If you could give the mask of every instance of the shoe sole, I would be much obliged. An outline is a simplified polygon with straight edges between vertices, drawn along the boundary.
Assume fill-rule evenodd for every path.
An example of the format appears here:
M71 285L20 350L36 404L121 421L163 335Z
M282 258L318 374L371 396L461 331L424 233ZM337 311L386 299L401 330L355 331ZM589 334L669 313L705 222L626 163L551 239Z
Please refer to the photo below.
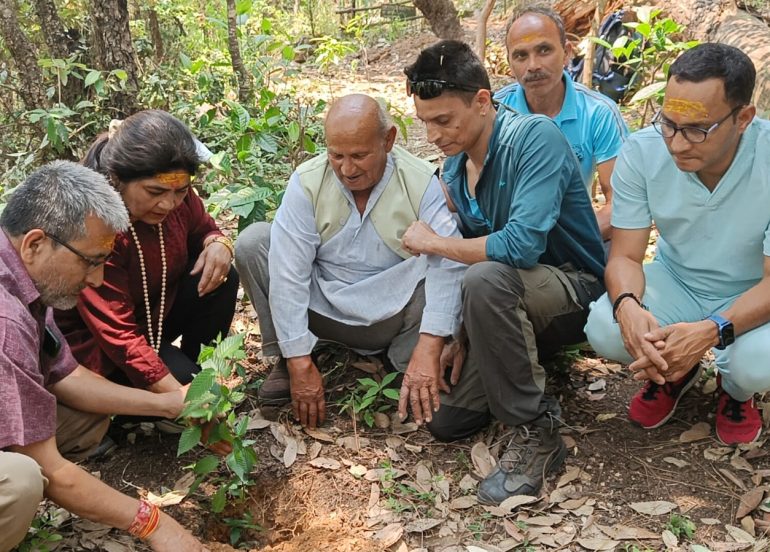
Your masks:
M546 462L540 487L537 492L540 492L546 476L559 469L565 460L568 454L568 450L562 439L559 447ZM490 506L499 506L501 503L489 498L481 492L477 492L477 499L480 504ZM518 495L510 495L514 497Z
M760 426L752 439L748 441L742 441L729 443L722 439L718 431L715 431L718 441L722 444L726 446L734 446L742 444L748 444L753 443L757 441L762 432L762 427Z
M678 406L679 401L683 398L688 391L692 388L699 378L702 372L702 367L699 366L696 374L692 378L684 387L668 415L655 425L646 426L636 421L629 418L630 422L634 425L643 429L655 429L660 427L669 421L674 414Z

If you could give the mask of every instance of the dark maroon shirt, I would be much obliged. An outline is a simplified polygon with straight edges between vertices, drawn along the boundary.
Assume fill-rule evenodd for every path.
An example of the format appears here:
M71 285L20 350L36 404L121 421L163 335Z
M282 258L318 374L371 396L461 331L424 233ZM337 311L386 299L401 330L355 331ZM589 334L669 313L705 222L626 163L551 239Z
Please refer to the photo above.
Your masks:
M80 295L77 307L68 311L56 311L56 320L65 335L74 355L82 365L104 376L108 376L116 370L122 370L135 387L145 388L168 374L168 369L151 347L147 337L147 320L138 250L129 230L117 235L112 256L105 265L103 285L97 288L86 288ZM209 235L221 233L197 194L190 192L179 206L170 213L162 223L167 269L166 291L163 318L167 316L174 302L180 280L202 250L204 241ZM134 226L141 245L145 264L152 315L153 333L157 332L157 327L160 304L162 268L159 239L156 226L135 221Z
M43 441L56 435L56 397L45 388L58 382L67 376L77 367L77 363L53 319L52 309L42 304L39 293L15 249L4 232L0 229L0 450L13 445L23 446ZM44 340L46 326L55 339ZM56 339L59 343L58 353L53 345Z

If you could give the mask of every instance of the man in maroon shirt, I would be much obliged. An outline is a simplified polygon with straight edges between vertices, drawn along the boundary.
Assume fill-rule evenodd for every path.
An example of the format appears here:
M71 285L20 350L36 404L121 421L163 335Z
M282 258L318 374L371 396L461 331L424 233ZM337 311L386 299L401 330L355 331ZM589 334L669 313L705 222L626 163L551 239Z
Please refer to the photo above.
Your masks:
M178 523L149 504L121 494L62 457L57 447L57 434L82 432L97 436L96 444L107 427L100 421L108 414L136 414L176 417L182 409L185 389L159 394L116 385L78 365L53 320L51 307L72 308L82 288L101 285L104 263L109 256L116 233L128 227L128 216L120 197L99 174L71 162L54 162L33 173L14 193L0 218L0 421L0 552L8 551L23 539L43 495L83 518L124 529L145 539L154 551L201 551L205 548ZM68 409L57 430L57 401Z

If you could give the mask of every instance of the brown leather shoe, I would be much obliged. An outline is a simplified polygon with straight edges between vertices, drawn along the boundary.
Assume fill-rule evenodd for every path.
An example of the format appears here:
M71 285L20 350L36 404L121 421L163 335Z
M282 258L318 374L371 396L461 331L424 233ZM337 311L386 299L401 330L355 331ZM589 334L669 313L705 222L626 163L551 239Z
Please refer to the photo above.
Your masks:
M260 404L277 406L282 405L290 401L290 379L285 359L281 358L278 362L272 369L262 384L257 394Z

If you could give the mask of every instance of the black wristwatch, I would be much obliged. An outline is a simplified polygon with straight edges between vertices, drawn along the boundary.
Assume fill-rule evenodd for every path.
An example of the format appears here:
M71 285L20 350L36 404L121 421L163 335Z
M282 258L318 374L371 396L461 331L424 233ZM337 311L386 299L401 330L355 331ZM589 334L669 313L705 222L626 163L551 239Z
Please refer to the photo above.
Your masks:
M732 322L717 314L713 314L705 319L714 322L717 326L719 339L719 343L714 347L721 350L734 343L735 339L734 328Z

